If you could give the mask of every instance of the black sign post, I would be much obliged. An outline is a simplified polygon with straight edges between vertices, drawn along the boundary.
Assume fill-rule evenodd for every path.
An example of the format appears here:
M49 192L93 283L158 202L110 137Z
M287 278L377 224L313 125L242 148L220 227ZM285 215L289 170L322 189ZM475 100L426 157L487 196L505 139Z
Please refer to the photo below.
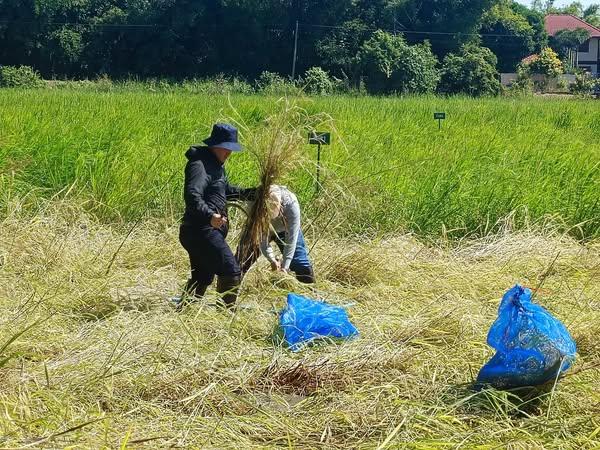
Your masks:
M321 145L330 145L331 141L331 134L328 132L313 132L315 131L309 133L308 138L308 143L312 145L317 145L317 169L316 188L317 193L320 188L320 171L321 149Z
M445 113L443 112L437 112L435 113L434 114L434 119L437 120L438 120L438 128L441 132L441 123L446 117Z

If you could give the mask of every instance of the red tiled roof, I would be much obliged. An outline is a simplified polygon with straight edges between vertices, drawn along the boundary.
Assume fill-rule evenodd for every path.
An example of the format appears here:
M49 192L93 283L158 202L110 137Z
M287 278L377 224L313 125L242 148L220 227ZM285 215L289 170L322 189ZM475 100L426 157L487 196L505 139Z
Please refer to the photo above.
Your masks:
M590 37L600 37L600 29L573 15L567 14L550 14L545 17L545 28L547 33L552 36L561 30L574 30L578 28L582 28L590 32Z

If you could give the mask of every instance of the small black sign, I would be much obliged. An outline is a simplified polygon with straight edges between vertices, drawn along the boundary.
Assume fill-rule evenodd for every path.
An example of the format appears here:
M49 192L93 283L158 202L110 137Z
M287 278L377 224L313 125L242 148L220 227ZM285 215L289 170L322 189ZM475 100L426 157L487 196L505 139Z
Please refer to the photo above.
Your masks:
M446 116L444 112L438 112L434 113L434 119L437 120L442 120L446 118Z
M310 132L308 136L308 140L309 144L319 145L330 145L331 139L331 133L327 132Z

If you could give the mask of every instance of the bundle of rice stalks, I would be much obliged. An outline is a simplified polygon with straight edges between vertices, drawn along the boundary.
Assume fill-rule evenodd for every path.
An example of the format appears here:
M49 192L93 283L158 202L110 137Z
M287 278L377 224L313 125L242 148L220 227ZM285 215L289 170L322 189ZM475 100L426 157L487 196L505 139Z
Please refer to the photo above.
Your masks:
M258 128L250 129L243 121L238 114L238 120L234 120L239 127L249 153L254 157L259 175L259 185L255 196L255 200L249 209L246 221L241 233L237 256L242 267L258 258L260 243L263 238L268 235L270 223L269 210L270 186L275 184L291 171L303 167L303 149L306 143L308 133L315 131L317 127L331 125L331 117L325 114L310 115L303 109L286 99L280 99L279 104L281 109L262 121Z

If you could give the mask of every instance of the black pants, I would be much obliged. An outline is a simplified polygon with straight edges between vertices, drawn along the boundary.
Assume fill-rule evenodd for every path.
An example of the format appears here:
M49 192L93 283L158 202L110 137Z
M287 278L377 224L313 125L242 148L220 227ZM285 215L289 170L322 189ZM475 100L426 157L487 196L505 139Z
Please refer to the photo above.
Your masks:
M198 286L206 286L212 284L215 276L227 276L229 277L240 276L241 270L238 262L227 243L225 239L228 232L227 226L223 226L220 230L209 226L200 227L188 224L181 224L179 237L181 245L185 248L189 255L191 270L191 280Z

